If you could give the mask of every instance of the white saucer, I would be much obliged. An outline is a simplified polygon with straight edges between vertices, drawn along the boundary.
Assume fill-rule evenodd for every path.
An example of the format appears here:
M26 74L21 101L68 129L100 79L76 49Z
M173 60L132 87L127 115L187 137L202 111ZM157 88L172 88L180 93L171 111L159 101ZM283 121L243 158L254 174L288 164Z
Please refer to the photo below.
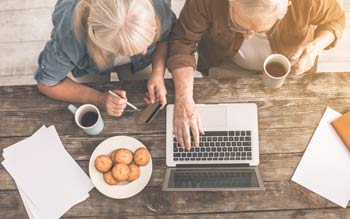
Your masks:
M131 150L129 151L135 152L137 148L141 147L145 147L141 142L134 138L126 136L116 136L107 139L98 145L95 149L91 156L89 163L89 171L90 177L95 187L103 194L111 198L118 199L123 199L131 197L141 192L148 183L151 177L152 173L152 157L149 163L145 166L140 166L140 177L134 181L130 182L123 182L116 185L109 185L105 182L103 178L103 174L96 170L94 163L96 157L103 154L108 155L114 150L121 148L125 148Z

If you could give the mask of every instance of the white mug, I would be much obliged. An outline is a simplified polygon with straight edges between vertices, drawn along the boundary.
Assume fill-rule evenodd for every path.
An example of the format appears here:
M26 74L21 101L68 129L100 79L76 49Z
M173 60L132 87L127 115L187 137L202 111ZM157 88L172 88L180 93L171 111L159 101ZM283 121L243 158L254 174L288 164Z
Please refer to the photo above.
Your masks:
M71 104L67 107L74 115L75 119L75 123L88 134L91 135L97 135L101 133L104 127L104 123L101 116L100 112L97 107L91 104L85 104L81 106L78 108Z
M263 67L263 81L266 86L270 88L275 89L280 88L283 84L284 82L291 70L291 63L284 55L278 54L272 54L265 59ZM269 73L266 68L267 65L275 62L281 64L284 68L285 72L286 73L280 76L274 76Z

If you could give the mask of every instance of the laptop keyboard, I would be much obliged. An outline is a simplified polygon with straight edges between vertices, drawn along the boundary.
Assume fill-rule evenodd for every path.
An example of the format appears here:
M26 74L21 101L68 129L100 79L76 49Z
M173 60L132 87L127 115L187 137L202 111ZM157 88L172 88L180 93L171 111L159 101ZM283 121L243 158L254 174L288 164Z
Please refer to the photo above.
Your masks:
M174 136L173 143L173 157L174 161L206 161L229 160L251 160L252 158L251 135L251 131L247 130L243 130L241 131L225 131L205 132L205 136L200 136L200 140L199 147L194 147L193 137L191 137L191 147L190 151L182 149L176 138Z

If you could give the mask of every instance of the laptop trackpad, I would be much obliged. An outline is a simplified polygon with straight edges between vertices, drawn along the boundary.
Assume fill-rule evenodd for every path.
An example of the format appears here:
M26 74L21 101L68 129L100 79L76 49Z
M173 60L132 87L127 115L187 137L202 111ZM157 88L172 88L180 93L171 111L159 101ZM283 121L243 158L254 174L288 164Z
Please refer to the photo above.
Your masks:
M198 107L198 111L200 115L204 128L205 131L226 131L227 129L227 109L226 107L218 106L206 106L204 107Z

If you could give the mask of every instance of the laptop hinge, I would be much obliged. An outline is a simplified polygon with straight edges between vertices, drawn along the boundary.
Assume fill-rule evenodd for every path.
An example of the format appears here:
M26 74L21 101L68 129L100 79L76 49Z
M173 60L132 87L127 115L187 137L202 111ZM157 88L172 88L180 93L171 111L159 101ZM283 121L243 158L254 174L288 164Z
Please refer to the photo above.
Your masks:
M249 164L176 164L176 167L188 167L205 168L222 167L249 167Z

